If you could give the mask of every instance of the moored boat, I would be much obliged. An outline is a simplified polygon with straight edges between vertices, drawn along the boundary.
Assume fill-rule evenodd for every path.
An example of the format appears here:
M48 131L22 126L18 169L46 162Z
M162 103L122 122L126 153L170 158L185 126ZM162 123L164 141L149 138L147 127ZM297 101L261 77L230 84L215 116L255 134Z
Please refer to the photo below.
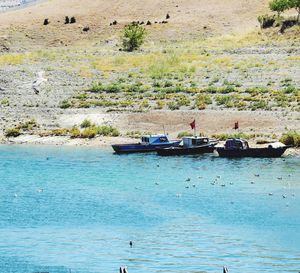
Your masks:
M196 137L184 137L179 145L175 147L164 148L160 148L156 150L158 155L163 156L170 156L189 155L194 155L206 153L210 153L214 152L215 148L215 145L217 145L218 141L210 139L206 137L198 137L194 136Z
M225 143L224 147L219 147L218 146L217 151L220 157L228 157L232 158L245 157L257 157L261 158L265 157L270 158L281 157L287 149L292 146L280 145L280 146L273 144L269 144L268 147L256 148L251 148L246 140L240 139L228 139Z
M112 147L116 153L120 154L123 153L140 153L153 152L157 150L155 149L161 148L165 148L179 145L180 141L181 140L169 140L168 136L166 135L150 135L146 136L142 136L141 140L142 141L138 143L126 144L118 144L112 145Z

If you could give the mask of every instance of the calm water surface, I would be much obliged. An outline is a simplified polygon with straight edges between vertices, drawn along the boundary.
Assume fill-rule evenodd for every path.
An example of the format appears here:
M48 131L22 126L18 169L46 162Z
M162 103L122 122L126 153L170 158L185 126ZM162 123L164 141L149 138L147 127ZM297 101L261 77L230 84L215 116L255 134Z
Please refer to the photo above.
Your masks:
M260 272L300 272L300 158L226 160L213 156L160 158L154 155L115 155L109 150L82 148L0 146L0 272L29 273L38 272L65 273L69 272L88 273L117 273L120 266L127 265L130 273L182 273L221 272L222 265L227 265L231 272L245 273ZM133 249L128 246L131 239L134 243Z

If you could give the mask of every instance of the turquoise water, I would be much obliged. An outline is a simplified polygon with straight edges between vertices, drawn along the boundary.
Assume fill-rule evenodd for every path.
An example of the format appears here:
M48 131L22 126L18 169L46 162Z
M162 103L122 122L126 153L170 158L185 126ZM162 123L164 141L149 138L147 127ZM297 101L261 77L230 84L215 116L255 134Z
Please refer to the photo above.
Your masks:
M92 273L117 273L120 266L126 265L130 273L183 273L220 272L225 264L232 272L300 272L300 157L290 157L275 159L256 159L228 160L214 156L161 158L154 155L115 155L109 150L69 147L0 146L0 272L32 273L37 272L65 273L69 272ZM133 241L133 249L129 245L129 241Z

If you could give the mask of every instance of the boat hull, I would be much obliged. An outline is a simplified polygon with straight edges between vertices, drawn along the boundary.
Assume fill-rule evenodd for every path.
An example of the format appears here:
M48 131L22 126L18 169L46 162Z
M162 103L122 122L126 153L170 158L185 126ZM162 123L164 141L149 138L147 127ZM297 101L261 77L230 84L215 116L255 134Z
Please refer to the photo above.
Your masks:
M251 148L244 150L231 150L223 148L217 148L217 151L220 157L238 158L245 157L269 158L273 158L280 157L283 155L287 148L290 148L287 146L283 147L273 148Z
M174 147L163 149L157 149L157 154L161 156L171 156L190 155L194 155L208 153L213 153L215 149L215 147L213 146L200 146L198 147L193 147L189 148L183 147Z
M140 153L142 153L154 152L158 149L162 148L166 148L179 145L180 141L175 141L173 142L157 144L143 144L139 143L133 144L128 144L112 145L113 150L118 154Z

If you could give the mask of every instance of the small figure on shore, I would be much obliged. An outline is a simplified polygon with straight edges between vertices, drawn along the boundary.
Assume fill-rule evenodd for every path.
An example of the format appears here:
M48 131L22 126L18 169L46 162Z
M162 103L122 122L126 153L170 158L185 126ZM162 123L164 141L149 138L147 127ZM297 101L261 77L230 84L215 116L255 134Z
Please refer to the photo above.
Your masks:
M167 13L166 18L166 20L170 19L170 17L169 13Z
M133 242L131 240L129 244L132 249L133 246Z

